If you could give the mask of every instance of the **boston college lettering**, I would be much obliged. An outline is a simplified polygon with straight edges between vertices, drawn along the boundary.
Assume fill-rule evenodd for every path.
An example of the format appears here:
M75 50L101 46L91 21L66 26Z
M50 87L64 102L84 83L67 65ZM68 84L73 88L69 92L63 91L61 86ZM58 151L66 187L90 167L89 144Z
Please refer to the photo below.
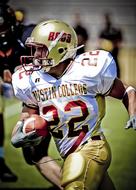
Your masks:
M70 43L71 41L71 34L68 34L64 33L61 38L60 40L61 42L65 42ZM48 40L50 41L54 41L60 33L61 32L50 32L49 35Z
M49 100L52 99L56 99L56 98L72 96L81 95L87 94L87 88L86 84L64 84L60 86L54 86L50 87L37 90L32 92L35 98L38 102L43 101Z

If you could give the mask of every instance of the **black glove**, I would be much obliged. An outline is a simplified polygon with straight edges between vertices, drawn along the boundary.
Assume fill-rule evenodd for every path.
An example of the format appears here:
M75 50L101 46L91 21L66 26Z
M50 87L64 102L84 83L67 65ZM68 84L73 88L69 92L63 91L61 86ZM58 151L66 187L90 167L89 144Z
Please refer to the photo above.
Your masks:
M134 128L132 129L136 130L136 115L132 115L134 116L130 116L130 118L127 122L127 125L126 123L125 129Z

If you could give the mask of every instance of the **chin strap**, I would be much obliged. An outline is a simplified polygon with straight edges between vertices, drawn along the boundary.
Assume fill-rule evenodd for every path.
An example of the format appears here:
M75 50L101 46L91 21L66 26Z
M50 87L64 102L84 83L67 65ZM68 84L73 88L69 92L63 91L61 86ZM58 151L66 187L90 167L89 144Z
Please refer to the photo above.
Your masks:
M67 52L63 58L62 58L60 62L62 62L67 59L70 58L74 58L76 55L76 51L81 48L85 46L83 45L81 45L77 47L72 49L72 48L67 50Z
M81 45L73 49L70 49L73 50L77 50L85 46L84 44ZM70 50L69 50L69 51L70 51Z

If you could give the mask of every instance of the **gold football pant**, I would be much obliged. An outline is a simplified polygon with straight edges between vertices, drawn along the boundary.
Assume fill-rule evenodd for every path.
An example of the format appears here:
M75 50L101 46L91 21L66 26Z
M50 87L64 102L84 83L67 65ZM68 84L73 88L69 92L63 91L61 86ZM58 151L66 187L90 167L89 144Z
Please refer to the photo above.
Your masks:
M91 139L85 144L79 147L75 152L70 154L66 159L62 170L62 178L61 183L64 188L64 190L99 190L97 189L104 190L113 190L115 189L113 184L108 175L107 170L110 164L111 160L111 151L108 143L104 137L103 136L103 140L91 140ZM105 182L107 183L107 188L105 183Z

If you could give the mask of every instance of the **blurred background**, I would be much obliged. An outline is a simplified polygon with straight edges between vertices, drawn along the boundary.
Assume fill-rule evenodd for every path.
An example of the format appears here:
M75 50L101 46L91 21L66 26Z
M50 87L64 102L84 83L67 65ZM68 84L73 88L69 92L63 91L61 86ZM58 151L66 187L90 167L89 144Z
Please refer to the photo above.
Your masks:
M18 27L17 38L21 39L23 44L25 42L26 38L31 32L31 31L36 24L43 20L52 19L60 19L70 24L74 27L77 34L78 35L79 45L84 43L86 48L81 51L86 51L93 50L98 48L110 51L113 55L118 65L119 77L125 82L136 87L136 3L134 0L130 0L126 2L123 0L94 0L96 1L88 0L19 0L9 0L8 4L15 12L17 21L16 24ZM106 102L107 105L106 110L106 115L102 124L107 138L111 146L113 156L111 165L109 169L109 173L114 181L117 190L136 190L136 152L135 154L136 136L135 131L131 130L125 131L124 127L128 118L127 112L121 103L121 102L107 97ZM0 188L41 188L53 190L51 184L40 175L34 166L31 166L26 163L23 157L21 149L15 149L10 142L11 132L19 117L19 113L23 105L14 98L10 99L5 99L5 110L3 111L5 126L5 144L4 142L6 160L10 167L14 171L18 178L16 182L0 182ZM53 141L51 141L51 145L48 153L54 158L58 158L59 156ZM7 0L0 0L0 3L5 1ZM61 165L63 162L57 162Z
M87 29L89 38L86 47L88 50L97 48L99 45L99 35L105 24L104 17L105 13L109 13L111 17L111 21L115 27L121 29L122 33L122 40L120 44L121 48L119 52L119 58L120 76L123 81L136 85L136 26L136 2L133 0L126 1L122 0L118 1L119 0L102 0L104 1L97 0L93 1L93 0L63 0L31 0L33 1L25 0L20 1L16 0L10 0L9 3L15 10L18 9L24 10L25 16L24 23L26 24L37 23L42 20L47 19L61 19L65 21L74 26L80 19L80 23ZM78 13L78 18L76 17Z

